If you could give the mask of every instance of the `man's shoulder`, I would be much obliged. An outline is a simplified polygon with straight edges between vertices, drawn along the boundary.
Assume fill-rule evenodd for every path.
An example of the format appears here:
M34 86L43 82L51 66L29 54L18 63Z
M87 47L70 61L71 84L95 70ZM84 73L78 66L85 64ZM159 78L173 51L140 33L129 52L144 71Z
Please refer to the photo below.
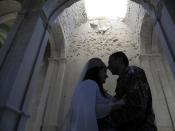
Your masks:
M141 70L139 71L144 71L142 68L134 65L131 65L129 66L130 70L139 70L137 71Z
M140 67L131 65L130 67L129 65L129 73L134 75L135 74L144 74L145 73L143 69Z
M130 67L132 71L132 77L136 80L142 80L143 82L147 82L147 78L145 72L142 68L135 66L130 66Z
M145 76L145 73L143 69L137 66L130 65L132 66L128 66L128 67L124 74L121 75L118 80L122 81L123 82L127 82L131 80L135 80L144 76Z

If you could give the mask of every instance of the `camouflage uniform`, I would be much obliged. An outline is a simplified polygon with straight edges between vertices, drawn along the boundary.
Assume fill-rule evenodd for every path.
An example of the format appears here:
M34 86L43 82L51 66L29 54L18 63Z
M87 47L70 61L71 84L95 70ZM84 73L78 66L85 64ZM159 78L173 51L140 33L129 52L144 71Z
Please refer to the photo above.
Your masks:
M115 96L117 100L123 99L125 101L125 105L123 106L119 109L111 113L110 115L112 119L112 126L118 131L157 131L157 129L154 122L155 122L155 117L152 106L152 98L150 89L146 76L144 72L145 71L140 68L135 66L129 66L120 76L117 81L117 86L116 91L115 89L116 94Z

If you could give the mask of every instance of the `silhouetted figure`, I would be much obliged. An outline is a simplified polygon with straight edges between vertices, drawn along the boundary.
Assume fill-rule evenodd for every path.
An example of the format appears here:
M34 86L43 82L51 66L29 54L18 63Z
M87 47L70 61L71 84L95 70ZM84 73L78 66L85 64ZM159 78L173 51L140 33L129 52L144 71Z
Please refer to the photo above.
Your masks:
M102 130L100 129L104 127L99 127L99 124L97 123L98 119L100 119L104 118L110 114L111 110L114 110L120 107L120 105L123 105L123 101L121 100L114 103L113 102L113 97L106 92L103 88L103 84L104 84L107 77L106 71L107 69L106 65L98 58L91 58L87 63L84 68L82 72L78 83L75 89L72 99L69 111L66 118L65 123L65 131L97 131Z
M112 120L112 125L116 130L117 131L157 131L157 129L155 125L155 115L153 111L152 104L152 98L150 89L144 70L136 66L129 66L129 62L127 56L122 52L116 52L109 57L108 66L109 70L111 71L113 75L119 75L119 77L117 81L117 86L115 91L116 93L115 97L117 101L122 99L125 103L125 105L114 111L112 111L110 115Z

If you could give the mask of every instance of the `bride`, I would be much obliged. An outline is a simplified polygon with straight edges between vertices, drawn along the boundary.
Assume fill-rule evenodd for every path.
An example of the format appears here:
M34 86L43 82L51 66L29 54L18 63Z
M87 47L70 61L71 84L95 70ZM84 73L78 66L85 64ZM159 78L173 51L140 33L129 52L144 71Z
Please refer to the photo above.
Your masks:
M75 89L71 102L70 108L65 120L64 130L67 131L110 131L114 130L109 128L111 127L109 126L108 125L104 127L105 121L104 119L108 116L111 111L117 109L124 104L123 100L122 100L115 102L114 98L110 95L104 90L103 85L104 84L107 77L106 72L107 68L100 58L91 58L87 63L84 68L82 72L78 83Z

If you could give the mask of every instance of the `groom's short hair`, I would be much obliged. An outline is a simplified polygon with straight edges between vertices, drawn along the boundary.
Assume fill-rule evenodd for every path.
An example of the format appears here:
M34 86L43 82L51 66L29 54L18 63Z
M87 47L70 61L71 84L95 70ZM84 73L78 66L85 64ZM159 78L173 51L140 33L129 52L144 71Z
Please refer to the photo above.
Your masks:
M126 55L124 55L126 54L121 51L117 51L119 52L116 52L110 55L110 59L112 56L116 61L118 57L119 58L123 58L123 61L126 66L130 65L129 64L129 61Z

